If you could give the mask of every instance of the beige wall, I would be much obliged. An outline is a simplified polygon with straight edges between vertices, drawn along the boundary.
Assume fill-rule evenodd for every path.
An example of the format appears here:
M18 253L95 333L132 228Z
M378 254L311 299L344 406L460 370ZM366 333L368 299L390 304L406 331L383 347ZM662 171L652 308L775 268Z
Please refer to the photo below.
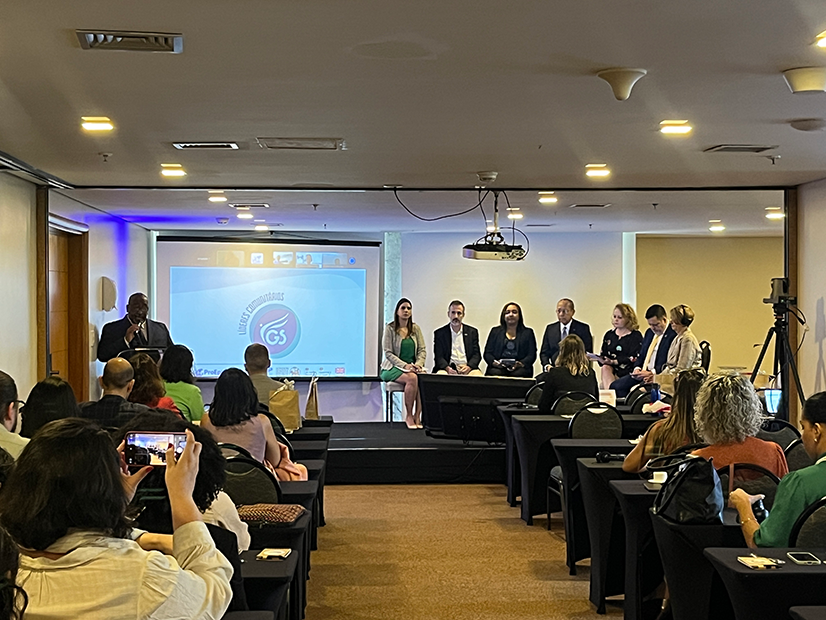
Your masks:
M712 348L712 370L722 366L745 366L750 372L754 365L761 346L773 321L772 309L761 300L770 295L770 278L783 276L783 238L767 238L721 237L711 238L683 237L637 237L637 311L643 317L648 306L657 302L668 309L680 304L690 305L697 315L692 330L699 340L708 340ZM762 368L770 373L773 360L773 347L769 348Z
M798 293L798 306L805 314L808 320L809 329L799 353L798 360L802 387L807 397L814 393L826 390L826 362L824 362L824 340L826 340L826 314L824 310L824 300L826 296L826 180L800 186L798 199L799 213L798 276L799 280Z
M121 318L125 313L126 302L130 294L137 291L149 293L149 264L150 234L146 229L91 208L56 192L50 192L50 212L76 222L89 225L89 309L90 349L89 353L90 373L90 396L95 399L99 393L97 378L103 366L95 362L97 343L101 328L106 323ZM117 285L117 300L116 309L105 313L101 306L101 279L105 275Z
M545 325L555 321L555 306L561 296L575 300L577 319L590 324L597 348L602 336L609 327L612 308L622 297L622 235L601 233L569 234L530 233L530 253L523 262L476 261L462 258L462 247L476 240L470 235L437 233L411 233L402 235L402 295L412 300L414 321L423 329L428 349L428 368L432 368L433 331L447 323L447 305L456 297L466 304L466 323L479 328L482 349L489 330L499 323L499 315L504 304L510 301L518 302L524 311L526 325L533 328L540 347ZM538 358L533 371L539 372Z
M36 252L35 207L35 185L0 172L0 290L3 301L0 305L0 369L13 376L23 400L37 380Z

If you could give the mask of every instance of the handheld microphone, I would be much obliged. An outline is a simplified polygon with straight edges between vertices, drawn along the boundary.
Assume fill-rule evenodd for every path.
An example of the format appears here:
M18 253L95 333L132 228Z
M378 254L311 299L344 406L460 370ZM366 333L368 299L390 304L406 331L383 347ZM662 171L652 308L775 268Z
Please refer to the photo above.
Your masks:
M595 456L597 463L606 463L614 461L621 462L625 460L625 455L621 454L613 454L606 451L599 451Z

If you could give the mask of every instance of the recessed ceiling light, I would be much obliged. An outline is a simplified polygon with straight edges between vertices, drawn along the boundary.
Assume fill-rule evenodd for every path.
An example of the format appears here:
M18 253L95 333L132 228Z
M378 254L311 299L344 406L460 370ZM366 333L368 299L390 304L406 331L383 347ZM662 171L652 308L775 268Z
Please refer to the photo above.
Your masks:
M114 129L114 125L109 118L104 116L99 117L83 116L81 126L85 131L110 131Z
M815 45L822 48L826 48L826 31L824 31L817 35L815 43Z
M227 197L222 195L213 195L208 198L209 201L215 203L220 203L225 202L227 201Z
M487 232L493 232L496 230L494 226L492 225L488 225L486 228Z
M725 226L719 223L715 224L712 224L708 229L712 232L721 232L725 230Z
M507 209L507 211L518 211L521 209L518 207L513 207L509 206L505 209Z
M254 219L254 222L257 223L263 223L267 220L261 219Z
M263 232L269 230L269 227L265 225L256 225L254 228L255 231Z
M167 177L182 177L187 175L181 164L175 163L162 163L161 166L162 167L161 174Z
M767 210L765 217L771 220L782 220L785 218L785 214L781 211L777 210Z
M709 223L719 223L723 220L717 219L711 219L710 218Z
M689 125L687 120L665 120L660 122L660 132L664 134L677 135L684 135L690 133L693 128Z
M240 219L253 219L253 214L248 212L241 212L237 214L237 218Z
M539 195L538 202L541 204L553 204L559 201L558 199L551 190L546 192L538 192L538 197Z
M603 178L609 176L611 173L610 169L607 168L607 164L602 163L600 164L586 164L586 175L590 177L601 177Z
M523 214L518 212L511 212L507 214L508 219L514 220L518 220L523 219Z

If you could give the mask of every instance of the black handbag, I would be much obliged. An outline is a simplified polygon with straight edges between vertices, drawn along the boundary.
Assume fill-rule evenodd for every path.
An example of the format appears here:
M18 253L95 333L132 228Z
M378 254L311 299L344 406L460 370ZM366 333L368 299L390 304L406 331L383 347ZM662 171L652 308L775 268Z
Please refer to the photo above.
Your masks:
M669 475L667 481L662 485L654 502L652 512L675 523L684 524L709 524L722 522L722 512L725 506L721 482L712 462L701 457L685 457L675 462L674 455L652 460L648 466L648 471L667 471Z

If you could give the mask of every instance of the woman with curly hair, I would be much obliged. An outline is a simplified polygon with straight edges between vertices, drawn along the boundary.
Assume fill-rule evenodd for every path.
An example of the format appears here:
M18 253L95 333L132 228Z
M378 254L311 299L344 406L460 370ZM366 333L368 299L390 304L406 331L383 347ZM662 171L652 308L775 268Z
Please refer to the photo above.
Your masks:
M781 478L789 472L784 452L778 444L759 439L755 436L762 424L762 406L752 383L742 375L722 373L714 375L705 382L698 392L694 418L698 433L711 445L692 453L712 460L716 469L736 463L751 463L765 468Z

